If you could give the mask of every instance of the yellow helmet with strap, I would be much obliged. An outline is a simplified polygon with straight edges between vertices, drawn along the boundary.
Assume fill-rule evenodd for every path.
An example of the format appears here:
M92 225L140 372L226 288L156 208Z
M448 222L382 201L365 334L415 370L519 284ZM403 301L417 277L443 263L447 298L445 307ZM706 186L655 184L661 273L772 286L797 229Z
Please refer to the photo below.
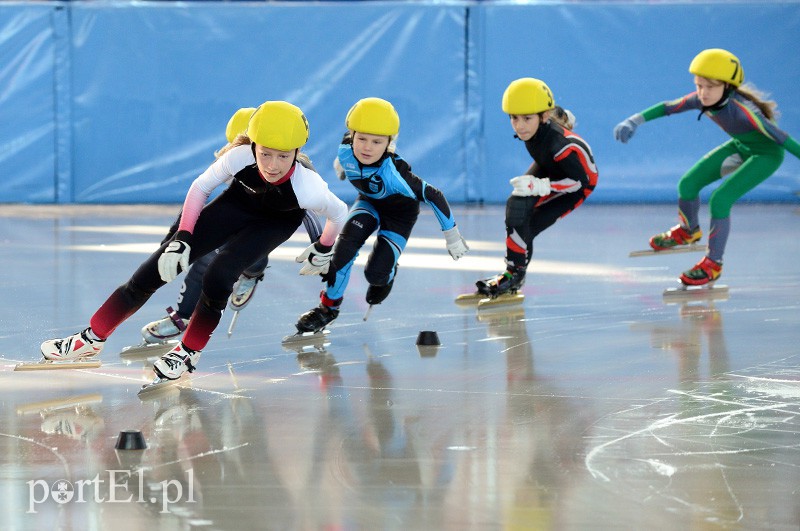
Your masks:
M308 122L301 109L285 101L267 101L258 107L252 114L249 120L246 134L255 143L262 146L283 151L289 151L303 147L309 138L309 127Z
M502 99L502 109L504 113L512 115L521 115L538 114L555 108L555 101L551 91L544 81L533 78L521 78L511 82L504 92Z
M360 100L353 105L346 116L345 124L348 129L356 132L386 136L392 137L398 134L400 125L400 120L398 114L390 102L377 97L368 97Z
M241 108L232 115L227 124L226 131L226 138L229 143L233 142L239 134L245 134L247 130L250 118L256 109L249 107L247 108Z
M689 72L700 77L717 80L727 83L735 87L739 87L744 82L744 73L739 59L729 51L722 49L715 48L703 50L692 61L689 67Z

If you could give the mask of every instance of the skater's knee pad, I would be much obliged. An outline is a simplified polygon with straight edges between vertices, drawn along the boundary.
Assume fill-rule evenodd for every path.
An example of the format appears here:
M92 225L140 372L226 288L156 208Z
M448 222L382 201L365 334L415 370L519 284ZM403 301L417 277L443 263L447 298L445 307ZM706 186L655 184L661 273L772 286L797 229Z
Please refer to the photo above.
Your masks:
M536 198L532 197L523 197L511 196L508 200L506 206L506 225L510 227L519 227L525 225L532 212L536 202Z

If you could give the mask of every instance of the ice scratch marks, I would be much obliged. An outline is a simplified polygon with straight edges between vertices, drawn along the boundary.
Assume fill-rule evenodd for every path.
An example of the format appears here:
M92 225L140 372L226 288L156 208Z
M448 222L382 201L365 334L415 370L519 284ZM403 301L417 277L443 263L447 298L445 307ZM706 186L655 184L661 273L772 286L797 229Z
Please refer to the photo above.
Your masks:
M644 502L658 502L668 511L688 507L695 507L705 521L729 523L741 521L745 516L742 498L795 474L800 467L800 370L795 356L779 362L723 375L713 380L666 391L665 396L651 401L638 400L630 406L604 417L596 426L585 459L585 466L593 477L618 493L639 498Z

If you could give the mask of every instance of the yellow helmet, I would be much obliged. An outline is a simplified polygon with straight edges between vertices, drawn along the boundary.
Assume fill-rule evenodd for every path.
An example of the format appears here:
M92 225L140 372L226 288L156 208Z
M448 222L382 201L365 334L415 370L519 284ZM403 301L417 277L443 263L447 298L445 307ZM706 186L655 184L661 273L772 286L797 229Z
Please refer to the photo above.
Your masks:
M363 133L387 136L391 137L398 134L400 125L400 120L398 114L390 102L376 97L368 97L360 100L353 105L346 116L345 124L348 129Z
M228 143L233 142L238 135L246 133L249 121L251 116L256 109L248 107L249 108L241 108L232 115L227 124L226 131L226 136Z
M502 99L502 109L505 114L521 115L538 114L554 108L555 104L554 98L550 89L543 81L533 78L521 78L511 82L504 92Z
M729 51L722 49L715 48L703 50L692 61L689 67L689 72L700 77L722 81L732 85L738 87L743 83L744 79L743 69L738 58Z
M247 134L252 141L262 146L283 151L290 151L302 147L307 141L309 137L309 127L307 119L299 108L285 101L267 101L258 107L250 117L247 129Z

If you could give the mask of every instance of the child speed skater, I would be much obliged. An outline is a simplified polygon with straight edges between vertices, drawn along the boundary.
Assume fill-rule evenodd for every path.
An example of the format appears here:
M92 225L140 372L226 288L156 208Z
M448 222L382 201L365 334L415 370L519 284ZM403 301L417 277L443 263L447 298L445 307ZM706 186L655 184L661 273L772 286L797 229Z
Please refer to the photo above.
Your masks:
M499 274L476 282L477 295L495 298L508 293L514 293L524 284L527 268L532 258L534 238L582 204L595 188L598 178L598 172L591 149L587 142L571 130L576 120L571 113L556 105L552 92L544 81L530 77L513 80L505 90L502 99L502 111L508 115L517 140L522 141L533 161L525 173L510 180L513 190L506 203L506 270Z
M314 275L326 270L331 257L333 244L347 217L347 205L332 193L320 175L300 164L296 158L309 137L308 120L299 108L285 101L267 101L257 108L248 121L247 135L221 156L192 183L184 202L178 231L143 263L124 284L115 290L90 319L88 328L67 338L47 340L40 345L44 359L54 361L80 361L100 354L105 341L119 325L138 310L160 287L173 280L196 259L224 246L204 273L202 293L180 342L154 363L155 380L175 380L196 367L201 354L218 324L235 282L246 268L289 239L301 224L308 208L327 220L320 238L301 254L304 264L299 273ZM213 201L205 204L214 188L228 184L227 189Z
M729 140L708 153L682 176L678 184L678 206L679 224L664 232L650 237L650 247L656 251L667 250L699 241L702 236L699 219L700 193L702 189L721 179L723 183L709 196L710 224L707 253L698 263L681 274L680 281L685 286L702 286L716 281L722 273L723 257L731 226L730 216L733 204L741 197L771 176L782 164L785 149L800 159L800 144L776 125L777 106L752 85L744 84L744 71L738 58L727 50L715 48L701 51L691 62L689 68L696 90L676 100L661 102L627 118L615 127L614 136L620 142L627 143L641 124L661 117L693 110L699 112L698 119L705 115L731 136Z
M345 120L347 130L339 147L335 167L360 193L350 209L348 219L337 240L329 270L322 276L328 287L322 291L320 305L302 315L296 325L299 334L319 332L337 317L356 257L370 235L377 231L376 241L367 261L364 273L369 285L365 299L369 306L383 302L391 291L397 271L397 264L419 215L421 201L430 206L443 232L448 252L455 261L465 255L469 249L457 226L449 205L442 192L413 173L410 164L394 151L394 141L399 132L400 122L399 115L390 102L379 98L371 97L357 101L349 111Z

